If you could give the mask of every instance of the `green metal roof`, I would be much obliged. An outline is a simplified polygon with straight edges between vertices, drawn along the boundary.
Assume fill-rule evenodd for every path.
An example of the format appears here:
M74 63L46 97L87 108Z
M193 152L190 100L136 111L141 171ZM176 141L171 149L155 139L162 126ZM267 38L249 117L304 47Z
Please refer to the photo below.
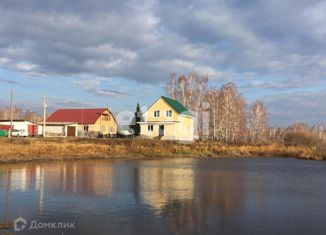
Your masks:
M174 109L179 113L185 115L194 117L193 116L193 114L186 109L180 102L174 99L163 96L161 96L163 99L165 101Z

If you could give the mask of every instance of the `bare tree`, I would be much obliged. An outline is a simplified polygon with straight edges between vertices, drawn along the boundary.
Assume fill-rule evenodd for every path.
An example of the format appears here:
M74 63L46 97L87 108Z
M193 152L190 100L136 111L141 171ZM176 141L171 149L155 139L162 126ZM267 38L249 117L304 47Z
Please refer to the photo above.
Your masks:
M27 110L24 113L22 109L15 106L13 108L13 119L22 119L27 120L33 122L39 122L43 119L42 118L38 113ZM0 120L9 120L11 115L11 112L9 107L6 107L0 110Z
M266 109L264 105L260 100L256 101L249 115L249 142L252 143L259 143L267 141L268 133L267 114Z
M212 109L216 109L215 113L217 116L216 124L214 124L215 128L215 139L224 142L233 142L244 141L246 129L246 116L245 109L246 103L244 99L238 90L234 83L229 83L224 85L223 85L221 89L219 90L216 103L213 105Z
M286 129L289 131L310 131L311 129L310 125L306 123L302 122L296 122L292 124Z
M0 111L0 120L9 120L11 115L11 109L8 107L6 107L1 110ZM13 119L20 119L22 114L22 109L15 106L13 108Z
M234 83L228 83L222 87L221 91L222 97L222 105L223 103L223 97L225 103L225 107L228 111L225 113L227 114L225 119L227 124L226 127L227 127L226 131L225 140L226 142L230 142L243 141L245 136L246 128L246 114L245 110L246 102L242 95ZM224 98L223 96L224 92Z
M326 139L325 136L325 126L322 124L317 124L312 127L312 128L316 135L319 140L322 141Z
M43 117L37 113L32 111L28 109L28 111L27 109L22 117L22 119L33 122L36 122L37 123L42 121L43 119Z
M206 101L208 102L209 106L208 111L209 109L209 122L210 130L209 135L213 141L218 139L217 133L220 131L219 118L219 99L219 90L215 88L211 88L213 89L208 90L206 96Z
M171 98L178 100L180 102L196 116L196 121L194 130L195 134L200 136L203 132L203 120L201 112L202 112L202 106L205 101L208 79L208 75L200 76L195 72L189 72L188 76L184 75L177 76L176 74L173 74L170 81L167 86L167 92Z
M286 128L280 127L271 127L273 128L269 128L268 135L268 140L272 142L276 142L280 143L283 142L286 134Z

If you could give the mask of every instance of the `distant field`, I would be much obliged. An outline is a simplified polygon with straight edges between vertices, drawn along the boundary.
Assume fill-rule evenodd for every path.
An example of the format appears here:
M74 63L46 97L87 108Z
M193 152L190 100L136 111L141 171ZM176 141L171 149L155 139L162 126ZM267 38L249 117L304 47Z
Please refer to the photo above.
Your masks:
M139 157L137 158L148 157L290 157L303 159L320 160L326 159L326 154L316 150L317 148L300 146L286 146L281 144L255 145L228 145L215 142L204 141L200 141L189 144L183 144L176 142L168 141L137 139L87 139L65 138L50 138L46 139L30 138L14 138L10 139L4 138L0 138L0 162L4 163L9 162L35 161L42 160L62 160L75 159L98 158Z

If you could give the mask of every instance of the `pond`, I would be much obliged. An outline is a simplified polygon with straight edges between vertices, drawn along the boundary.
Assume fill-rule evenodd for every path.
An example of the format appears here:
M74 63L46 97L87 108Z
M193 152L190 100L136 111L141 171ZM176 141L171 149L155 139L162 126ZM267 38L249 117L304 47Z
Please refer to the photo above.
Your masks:
M326 162L278 158L223 158L219 159L201 158L131 160L90 160L0 165L0 223L16 220L15 229L1 230L10 234L154 234L321 234L326 234Z

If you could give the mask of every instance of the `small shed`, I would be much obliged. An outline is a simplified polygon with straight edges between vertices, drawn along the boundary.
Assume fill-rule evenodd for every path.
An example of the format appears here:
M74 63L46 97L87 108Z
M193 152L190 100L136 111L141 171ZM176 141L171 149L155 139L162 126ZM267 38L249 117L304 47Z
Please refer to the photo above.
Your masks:
M13 126L12 129L17 129L26 131L28 134L28 136L37 136L38 134L38 124L25 120L13 120L12 123ZM3 126L4 126L5 130L9 130L10 129L11 121L12 120L0 120L0 125ZM8 129L8 125L9 127L9 129Z
M10 129L10 125L2 125L2 123L0 126L0 130L9 131Z

